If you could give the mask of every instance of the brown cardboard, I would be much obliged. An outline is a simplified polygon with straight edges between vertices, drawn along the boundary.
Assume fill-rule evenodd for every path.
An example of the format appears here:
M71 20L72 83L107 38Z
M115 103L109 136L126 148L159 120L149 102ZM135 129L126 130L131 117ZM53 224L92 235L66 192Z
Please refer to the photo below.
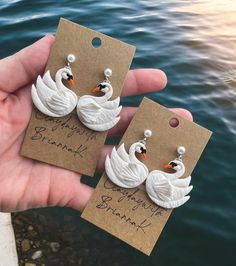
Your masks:
M53 79L57 70L65 66L67 55L71 53L75 54L77 61L71 64L73 74L75 82L75 87L74 91L80 96L87 94L92 94L91 89L104 80L104 69L111 68L114 73L110 79L114 90L113 99L120 95L124 80L131 63L135 51L135 47L100 33L84 27L64 19L61 19L57 30L55 42L51 51L47 65L46 70L50 70ZM87 175L93 175L95 170L98 159L107 134L107 132L95 132L87 128L81 124L75 112L62 118L50 118L33 109L31 119L25 137L21 151L21 155L44 162L72 170ZM100 38L102 43L99 48L94 48L91 43L94 37Z
M82 214L83 218L112 234L146 254L149 256L153 248L170 215L172 210L164 209L154 204L147 196L144 185L133 189L122 189L111 183L105 173L101 178L87 206ZM186 168L185 177L190 176L212 133L208 130L175 114L166 108L146 98L145 97L123 137L120 143L124 143L127 151L131 144L143 138L143 133L145 129L151 129L153 134L147 141L147 153L148 159L145 163L150 171L157 169L164 170L162 166L177 157L176 150L178 146L185 146L186 152L182 158ZM179 120L179 125L174 128L169 125L169 120L174 117ZM194 179L192 183L194 186Z

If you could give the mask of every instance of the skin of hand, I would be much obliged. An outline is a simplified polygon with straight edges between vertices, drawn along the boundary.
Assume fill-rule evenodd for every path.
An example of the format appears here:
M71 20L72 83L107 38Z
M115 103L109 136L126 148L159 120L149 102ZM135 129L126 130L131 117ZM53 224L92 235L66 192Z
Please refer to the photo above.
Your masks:
M54 36L48 35L35 43L13 55L0 60L0 165L0 211L7 212L12 212L41 207L52 206L67 206L82 211L91 196L93 192L92 188L80 182L81 175L77 173L20 156L19 152L30 117L32 108L31 91L31 86L39 74L42 74L46 65L51 47L54 41ZM126 78L125 84L123 89L122 96L136 95L163 89L166 85L167 81L166 75L160 70L154 69L140 69L129 71ZM119 123L109 131L109 136L122 135L129 124L137 109L133 107L124 107L121 113L121 118ZM112 146L105 145L101 153L100 159L97 166L97 172L102 172L104 169L104 164L105 156L111 152ZM191 113L183 109L171 109L176 113L192 121Z

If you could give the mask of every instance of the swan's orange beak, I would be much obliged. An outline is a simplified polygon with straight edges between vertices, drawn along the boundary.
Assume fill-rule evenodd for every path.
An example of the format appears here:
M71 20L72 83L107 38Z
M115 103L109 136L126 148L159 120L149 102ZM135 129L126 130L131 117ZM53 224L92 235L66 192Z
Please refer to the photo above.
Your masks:
M97 93L100 92L100 88L98 86L93 89L92 90L93 93Z
M166 169L172 169L172 165L168 164L165 164L164 167Z
M147 156L146 153L141 153L141 156L142 160L147 160Z
M69 82L70 87L74 87L74 80L72 79L70 79Z

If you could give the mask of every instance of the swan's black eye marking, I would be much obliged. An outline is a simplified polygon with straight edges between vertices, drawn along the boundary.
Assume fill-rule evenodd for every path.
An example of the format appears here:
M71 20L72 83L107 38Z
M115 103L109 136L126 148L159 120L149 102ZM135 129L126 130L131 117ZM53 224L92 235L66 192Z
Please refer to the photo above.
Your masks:
M67 80L73 80L73 76L67 73Z
M141 149L140 147L141 153L146 153L146 148L145 150L142 146Z
M99 84L98 86L100 90L104 89L106 86L102 84Z
M176 167L178 165L176 163L172 162L169 164L173 166L171 167Z

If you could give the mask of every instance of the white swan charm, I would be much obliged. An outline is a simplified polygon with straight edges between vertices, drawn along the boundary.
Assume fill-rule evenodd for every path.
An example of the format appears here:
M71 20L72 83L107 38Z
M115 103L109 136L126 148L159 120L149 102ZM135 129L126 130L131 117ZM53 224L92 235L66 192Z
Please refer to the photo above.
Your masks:
M33 102L36 107L44 114L53 117L61 117L71 113L76 106L78 101L77 95L73 91L69 89L62 83L62 79L68 80L71 86L75 85L74 84L73 75L68 62L68 66L65 67L58 70L55 77L55 83L52 79L49 70L44 74L43 78L39 75L36 82L36 85L32 85L31 93ZM74 62L75 58L70 58L74 55L69 55L67 58L69 62Z
M146 138L151 136L150 130L146 130L145 133L149 131L150 135L145 137L144 139L138 142L132 144L129 149L129 153L126 152L124 145L124 142L117 150L114 146L111 155L106 157L105 165L106 173L112 182L118 186L125 188L132 188L138 186L144 182L147 177L149 172L147 167L140 161L137 158L135 154L136 152L141 155L144 160L146 159Z
M151 200L158 205L164 208L175 208L181 206L189 200L190 196L186 196L192 190L193 186L189 186L191 180L191 176L185 177L187 178L180 179L183 175L185 171L185 167L181 160L181 156L172 161L168 164L163 167L170 168L176 171L175 173L166 173L159 170L155 170L149 173L146 182L146 190ZM178 147L178 151L182 149L184 152L179 154L183 154L185 151L185 147Z
M77 113L80 120L85 126L93 130L98 131L104 131L108 130L118 123L120 119L119 114L123 106L119 106L120 101L120 97L117 97L115 100L109 101L113 94L113 89L108 79L112 72L107 72L112 70L106 69L104 72L106 76L106 80L98 85L92 92L102 92L105 94L101 97L97 97L89 95L85 95L79 98L77 106Z
M135 151L145 156L146 149L144 144L137 142L132 144L129 150L129 154L125 151L124 144L123 144L117 149L114 147L111 154L111 157L107 156L106 158L105 165L106 173L110 180L118 186L125 188L132 188L138 186L144 182L147 177L149 172L146 166L140 161L135 157Z

